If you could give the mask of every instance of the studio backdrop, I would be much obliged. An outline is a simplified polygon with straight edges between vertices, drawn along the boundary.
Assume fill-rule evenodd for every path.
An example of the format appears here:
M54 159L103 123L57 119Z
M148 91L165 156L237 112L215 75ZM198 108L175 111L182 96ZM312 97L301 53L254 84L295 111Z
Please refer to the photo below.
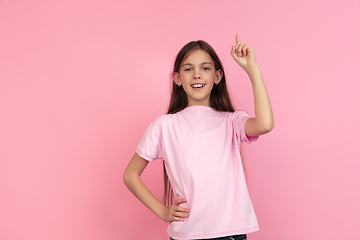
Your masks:
M270 133L261 137L256 144L244 145L244 162L249 190L260 225L260 231L247 236L252 240L308 240L335 239L360 240L360 150L359 146L360 96L359 58L360 54L360 2L356 0L296 0L292 1L196 0L169 1L75 0L52 1L38 0L0 0L0 240L128 240L139 239L158 240L167 239L166 224L140 203L124 186L122 176L146 128L157 117L166 113L171 89L171 69L175 56L182 46L192 40L205 40L214 47L224 64L230 93L235 107L254 115L253 97L250 80L230 55L231 45L235 43L235 34L239 33L241 40L254 48L269 94L275 117L275 129ZM148 165L141 178L157 198L161 198L163 190L162 163L160 159Z

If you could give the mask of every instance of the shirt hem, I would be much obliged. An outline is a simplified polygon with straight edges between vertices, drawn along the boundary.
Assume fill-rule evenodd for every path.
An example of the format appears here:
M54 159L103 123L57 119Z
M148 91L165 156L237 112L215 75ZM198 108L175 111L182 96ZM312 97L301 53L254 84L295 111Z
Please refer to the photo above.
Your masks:
M187 235L186 236L184 235L180 236L180 235L173 234L169 231L167 231L168 235L172 238L173 238L177 240L186 240L197 239L212 238L216 238L228 236L243 234L248 234L254 232L259 231L259 226L258 226L243 230L234 231L218 233L209 234L205 234Z
M139 156L148 161L151 162L155 160L156 159L145 154L138 149L137 148L136 152Z

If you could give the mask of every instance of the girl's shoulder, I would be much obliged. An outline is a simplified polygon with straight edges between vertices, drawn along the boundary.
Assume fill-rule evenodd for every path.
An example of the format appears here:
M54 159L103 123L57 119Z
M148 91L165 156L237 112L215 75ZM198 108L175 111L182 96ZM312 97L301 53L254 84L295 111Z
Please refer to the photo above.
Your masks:
M233 112L228 111L224 112L218 111L217 113L220 115L226 116L228 118L236 118L241 117L248 116L248 113L246 111L242 110L236 110Z
M232 111L231 115L234 120L243 119L248 119L250 117L248 113L246 111L242 110L237 110L233 112Z
M163 122L170 121L174 118L174 114L163 114L165 115L161 115L157 117L154 121L155 122Z
M242 110L236 110L233 112L230 113L235 116L239 116L248 115L248 113L246 111Z
M167 124L173 121L174 117L174 114L163 114L165 115L161 115L154 120L151 124L151 125L155 127L159 127L165 124Z

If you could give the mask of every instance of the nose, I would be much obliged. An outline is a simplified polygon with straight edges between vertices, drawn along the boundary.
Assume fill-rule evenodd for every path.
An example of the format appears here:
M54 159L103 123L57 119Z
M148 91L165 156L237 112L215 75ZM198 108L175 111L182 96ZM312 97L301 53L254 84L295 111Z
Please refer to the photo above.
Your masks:
M194 75L193 78L196 79L200 79L201 77L200 72L201 71L197 69L194 71Z

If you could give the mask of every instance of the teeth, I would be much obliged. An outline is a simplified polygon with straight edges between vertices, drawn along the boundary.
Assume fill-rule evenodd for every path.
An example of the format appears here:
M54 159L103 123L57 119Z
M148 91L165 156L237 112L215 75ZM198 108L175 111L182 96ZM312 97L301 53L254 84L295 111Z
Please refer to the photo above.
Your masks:
M203 87L206 85L204 84L196 84L192 85L192 88Z

